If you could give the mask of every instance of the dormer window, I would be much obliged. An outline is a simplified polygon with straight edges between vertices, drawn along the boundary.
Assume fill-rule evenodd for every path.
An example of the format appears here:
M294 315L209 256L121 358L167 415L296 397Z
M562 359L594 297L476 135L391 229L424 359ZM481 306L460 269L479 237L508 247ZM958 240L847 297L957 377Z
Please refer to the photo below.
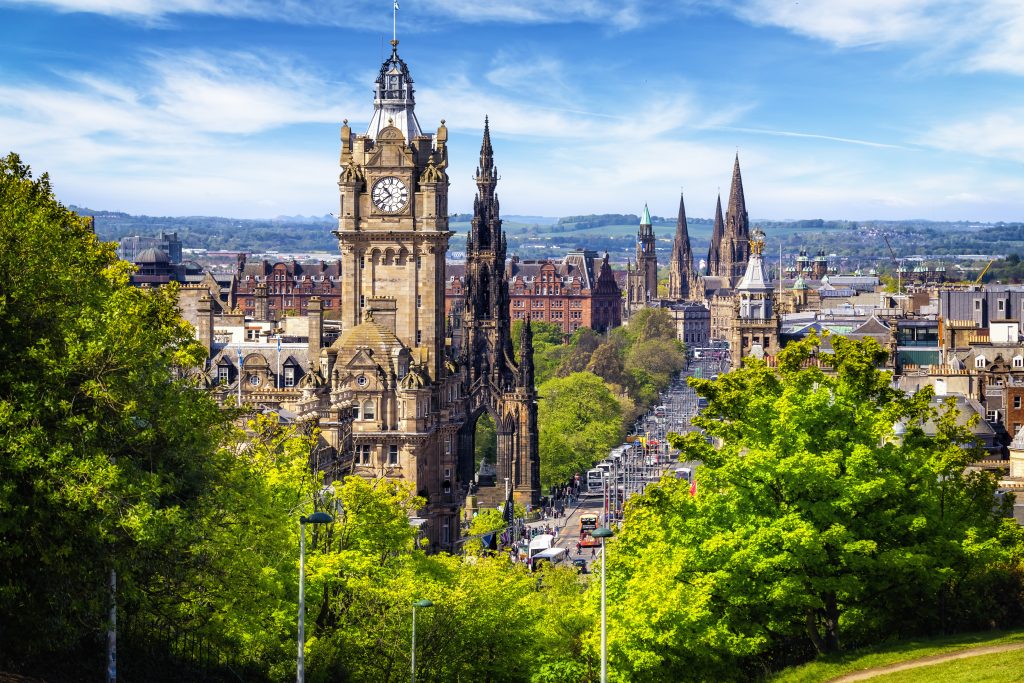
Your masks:
M984 356L977 356L975 360L975 367L978 369L984 369L986 365L986 360Z
M1014 369L1019 369L1024 368L1024 356L1015 356L1012 360L1012 365Z

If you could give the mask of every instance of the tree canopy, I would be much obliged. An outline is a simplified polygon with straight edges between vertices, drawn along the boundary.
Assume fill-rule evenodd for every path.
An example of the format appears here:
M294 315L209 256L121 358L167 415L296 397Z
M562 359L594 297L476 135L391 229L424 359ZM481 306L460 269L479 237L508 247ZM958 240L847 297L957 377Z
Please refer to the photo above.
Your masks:
M758 669L810 651L830 653L844 646L899 635L1020 620L1020 604L1001 602L997 587L1020 586L1021 568L1012 553L1020 535L1015 523L993 512L995 483L990 473L964 474L964 469L978 454L969 431L947 410L934 412L926 390L910 397L892 388L888 373L876 369L886 353L872 340L855 342L833 337L834 353L825 353L814 338L787 346L780 354L778 371L755 359L715 381L690 380L710 405L694 422L721 443L716 450L699 434L671 438L687 459L700 459L694 496L686 481L665 480L628 506L624 530L611 550L611 621L619 625L610 638L614 666L624 680L667 681L750 678ZM901 438L893 433L896 422L907 427ZM651 583L652 574L675 579ZM935 435L927 435L924 424L935 425Z

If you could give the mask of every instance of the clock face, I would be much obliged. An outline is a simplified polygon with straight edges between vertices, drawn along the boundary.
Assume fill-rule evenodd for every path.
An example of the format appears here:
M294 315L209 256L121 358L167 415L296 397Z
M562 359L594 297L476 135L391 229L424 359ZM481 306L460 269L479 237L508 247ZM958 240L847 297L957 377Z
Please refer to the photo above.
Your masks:
M407 186L398 178L391 175L378 180L373 186L371 195L374 204L379 210L389 213L396 213L407 205L409 195Z

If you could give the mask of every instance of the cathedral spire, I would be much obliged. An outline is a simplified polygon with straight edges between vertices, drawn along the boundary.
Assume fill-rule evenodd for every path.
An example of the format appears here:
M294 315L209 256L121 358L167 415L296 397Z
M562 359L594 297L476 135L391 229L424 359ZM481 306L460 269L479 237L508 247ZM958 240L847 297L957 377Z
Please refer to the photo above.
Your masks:
M721 245L725 232L720 193L717 200L715 216L713 229L710 241L707 264L708 275L713 276L721 276Z
M731 219L731 223L727 221L727 226L735 229L734 237L745 242L750 240L749 222L746 207L739 161L737 152L734 162L727 217Z
M738 153L735 158L728 207L725 220L725 237L721 256L724 265L720 274L734 280L744 275L750 254L750 229L743 188L739 162Z

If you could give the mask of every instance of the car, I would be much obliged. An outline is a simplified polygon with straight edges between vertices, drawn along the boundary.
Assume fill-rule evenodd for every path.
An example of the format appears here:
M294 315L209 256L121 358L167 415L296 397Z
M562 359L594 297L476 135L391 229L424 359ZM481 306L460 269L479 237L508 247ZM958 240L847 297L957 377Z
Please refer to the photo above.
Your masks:
M574 558L571 563L578 569L579 573L583 574L587 574L588 570L586 560L582 558Z

